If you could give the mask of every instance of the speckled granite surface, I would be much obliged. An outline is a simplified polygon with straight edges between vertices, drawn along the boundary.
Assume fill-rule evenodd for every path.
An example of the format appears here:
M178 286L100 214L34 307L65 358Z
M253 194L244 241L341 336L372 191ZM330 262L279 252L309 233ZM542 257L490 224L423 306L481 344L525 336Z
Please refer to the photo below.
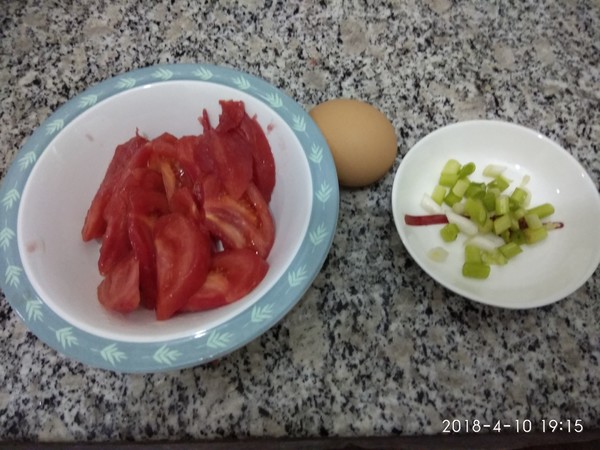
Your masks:
M251 343L215 364L165 374L125 375L87 368L54 352L28 331L2 296L0 306L0 438L50 441L291 436L356 436L441 433L444 419L478 420L488 423L529 419L535 424L546 418L581 420L587 430L600 425L600 271L567 299L545 308L513 312L479 305L451 293L427 277L406 252L394 228L390 205L392 171L379 183L367 189L341 192L339 227L324 268L302 300L282 322ZM374 104L394 120L400 152L394 168L411 146L428 133L445 124L470 118L500 118L537 129L559 142L586 167L597 187L600 183L600 5L599 1L453 2L446 0L396 1L242 1L158 2L151 8L134 1L83 1L73 2L5 1L0 9L0 165L3 173L25 139L55 108L90 85L125 71L158 63L203 62L230 66L260 76L282 89L307 108L334 97L356 97Z

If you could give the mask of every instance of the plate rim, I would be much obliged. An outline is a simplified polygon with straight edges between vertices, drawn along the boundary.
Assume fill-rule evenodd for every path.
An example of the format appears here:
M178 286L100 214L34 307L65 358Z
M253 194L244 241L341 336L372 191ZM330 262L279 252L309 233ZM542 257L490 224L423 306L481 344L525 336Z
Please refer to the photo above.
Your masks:
M557 150L561 152L586 175L586 182L597 192L595 205L600 209L600 193L596 190L589 173L581 163L560 144L538 131L520 124L497 119L473 119L450 123L436 129L419 139L406 153L396 171L392 185L391 206L395 227L404 247L414 262L430 277L438 284L458 295L481 304L511 310L526 310L550 305L560 301L572 294L583 285L593 274L600 264L600 252L594 267L590 267L581 283L569 289L567 293L522 305L510 305L484 299L464 289L459 288L441 279L436 273L420 263L420 256L414 254L416 250L406 243L401 224L403 217L397 217L397 209L400 174L406 169L405 160L413 150L417 150L437 135L452 129L471 126L485 126L512 128L533 135L549 144Z
M46 344L58 352L88 366L124 373L150 373L176 370L201 365L222 357L246 345L275 325L300 301L320 271L329 252L336 230L339 211L339 187L332 155L324 137L307 112L294 100L283 91L257 76L230 67L202 64L160 64L137 69L114 76L89 87L60 106L38 126L12 159L0 186L0 208L5 216L5 223L0 225L0 286L8 302L30 331ZM81 114L113 96L134 88L175 81L197 81L224 85L249 94L265 104L290 127L304 150L312 180L313 200L306 234L284 274L260 299L236 316L199 334L153 342L135 342L104 338L79 329L52 311L37 294L27 278L18 249L17 220L20 203L20 196L39 157L49 146L58 132Z

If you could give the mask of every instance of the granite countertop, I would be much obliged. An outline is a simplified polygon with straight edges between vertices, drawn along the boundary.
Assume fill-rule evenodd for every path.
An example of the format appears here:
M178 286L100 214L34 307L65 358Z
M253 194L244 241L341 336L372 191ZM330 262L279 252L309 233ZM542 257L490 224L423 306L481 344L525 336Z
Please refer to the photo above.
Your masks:
M338 227L326 264L304 297L281 322L241 349L210 365L161 374L130 375L89 368L54 351L29 332L2 295L0 302L0 440L81 441L290 437L427 435L441 433L446 419L513 422L528 419L536 426L544 419L580 420L586 430L600 427L600 270L567 299L539 309L516 311L485 306L457 296L428 277L406 252L395 230L390 206L393 173L410 147L435 128L458 121L478 118L507 120L538 130L561 144L584 165L596 186L600 185L600 5L599 1L497 2L434 0L411 1L244 1L156 2L117 1L40 2L22 1L4 2L0 12L0 167L3 174L26 139L56 108L91 85L126 71L159 63L200 62L229 66L259 76L288 93L307 109L330 98L355 97L373 104L392 119L399 140L396 165L378 184L359 190L341 189Z

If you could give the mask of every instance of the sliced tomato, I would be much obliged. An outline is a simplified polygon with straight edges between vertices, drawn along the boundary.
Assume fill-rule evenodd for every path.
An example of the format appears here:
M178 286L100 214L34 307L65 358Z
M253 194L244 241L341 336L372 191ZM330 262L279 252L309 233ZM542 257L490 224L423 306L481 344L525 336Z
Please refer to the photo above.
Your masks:
M215 163L216 171L220 176L224 186L230 196L238 200L244 193L248 185L252 179L252 157L251 153L247 151L241 139L233 133L219 133L213 130L209 130L207 134L208 145L212 158Z
M102 239L98 263L99 272L103 275L107 275L121 260L128 256L132 248L129 240L127 218L127 206L126 193L123 191L119 191L112 196L104 211L104 218L107 224Z
M267 204L254 184L250 183L246 192L242 198L235 200L225 192L215 196L208 196L209 190L205 189L206 196L204 206L207 228L217 239L221 240L225 248L236 249L241 249L245 248L254 250L261 258L266 259L274 243L275 229L273 219Z
M128 232L128 236L135 256L139 264L139 286L141 293L141 301L144 307L151 309L155 308L157 293L156 268L156 255L153 236L154 226L158 216L169 212L169 206L164 193L137 188L129 191Z
M169 205L171 212L177 212L182 214L191 219L200 226L204 226L204 211L199 207L194 194L191 189L185 186L180 186L174 193L169 201Z
M93 199L85 219L82 231L82 237L85 242L99 238L104 234L107 225L104 215L104 211L112 196L116 187L123 176L126 168L129 162L133 156L148 140L136 134L137 135L125 143L117 146L113 157L101 184Z
M211 269L204 284L196 293L192 295L183 308L184 311L198 311L212 309L239 300L253 290L264 278L269 268L268 263L254 252L247 249L239 250L225 250L214 255L212 260Z
M256 118L250 118L246 113L244 118L240 124L240 132L244 134L245 138L248 143L248 148L251 149L253 161L253 181L267 203L269 204L275 184L275 163L272 151L268 140Z
M219 117L219 122L215 130L220 133L226 133L237 129L246 115L244 103L242 101L226 100L221 100L219 103L221 107L221 113Z
M180 310L192 294L198 290L205 282L211 263L211 241L208 232L183 215L176 212L161 216L157 221L154 230L154 242L156 254L157 283L158 291L156 302L156 317L160 320L168 319Z
M132 252L127 257L123 258L107 275L99 285L97 289L98 299L103 306L110 310L125 313L135 310L140 305L139 276L139 266L133 254Z

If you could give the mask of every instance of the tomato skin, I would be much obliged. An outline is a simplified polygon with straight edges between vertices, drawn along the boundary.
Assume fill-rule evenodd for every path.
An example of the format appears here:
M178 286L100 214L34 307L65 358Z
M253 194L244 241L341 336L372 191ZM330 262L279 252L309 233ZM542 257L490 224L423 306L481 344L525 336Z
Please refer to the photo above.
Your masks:
M183 311L198 311L211 309L228 304L240 299L249 293L262 281L269 269L268 263L251 250L247 249L239 250L225 250L214 255L206 281L198 291L192 295L183 307Z
M139 266L132 252L127 257L123 258L107 275L99 285L97 289L98 298L101 304L107 309L123 313L127 313L137 309L140 303L139 280Z
M118 145L101 184L92 201L90 208L88 209L82 230L82 238L84 242L99 238L104 234L107 224L105 219L103 213L113 194L115 189L125 172L126 167L133 156L141 147L147 143L147 139L137 135L125 143Z
M158 294L156 301L156 316L158 320L164 320L169 318L181 309L191 295L199 289L205 281L211 264L211 243L208 233L203 228L199 227L190 219L179 213L169 213L158 218L154 230L154 242L156 253L156 262Z

